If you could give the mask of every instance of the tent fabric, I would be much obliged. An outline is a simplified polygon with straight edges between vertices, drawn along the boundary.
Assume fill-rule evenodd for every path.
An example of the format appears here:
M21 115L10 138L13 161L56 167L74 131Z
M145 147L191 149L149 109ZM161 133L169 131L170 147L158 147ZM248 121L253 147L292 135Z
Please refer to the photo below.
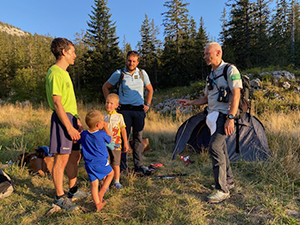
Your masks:
M271 155L268 145L264 127L262 123L258 119L252 115L248 113L246 113L243 118L238 120L239 124L239 153L236 153L236 125L234 132L226 138L227 145L227 149L230 161L236 161L241 159L247 161L264 161L268 159ZM200 152L203 148L207 148L209 144L210 138L210 131L205 122L206 116L204 112L198 114L193 116L183 123L179 128L176 135L175 140L175 145L172 157L173 161L176 157L176 155L181 153L184 149L187 143L195 149L195 150Z

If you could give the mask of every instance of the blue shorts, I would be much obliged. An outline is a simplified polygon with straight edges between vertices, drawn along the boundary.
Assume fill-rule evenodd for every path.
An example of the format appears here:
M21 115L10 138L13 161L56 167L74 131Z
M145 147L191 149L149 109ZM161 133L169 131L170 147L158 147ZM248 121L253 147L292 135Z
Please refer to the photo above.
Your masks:
M52 154L71 154L72 149L73 150L79 150L79 144L74 144L65 127L60 120L57 115L55 111L54 111L51 117L50 141L50 148L49 153ZM77 118L72 115L73 114L67 113L67 115L71 123L75 129L78 129Z
M107 165L101 166L103 165L95 164L85 164L85 168L87 172L90 182L97 180L95 179L101 180L106 176L112 171L112 167L107 163Z

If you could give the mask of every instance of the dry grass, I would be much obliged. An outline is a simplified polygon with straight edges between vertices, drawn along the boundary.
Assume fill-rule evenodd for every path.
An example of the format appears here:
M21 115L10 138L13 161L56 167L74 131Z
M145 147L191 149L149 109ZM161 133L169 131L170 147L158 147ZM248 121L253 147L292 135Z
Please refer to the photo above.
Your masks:
M206 151L200 154L187 150L183 153L188 155L196 162L187 167L180 159L170 161L174 145L174 137L179 126L189 116L164 116L150 111L147 116L145 134L150 140L151 150L145 154L145 164L160 162L165 166L157 171L156 175L161 175L173 173L185 173L189 176L168 180L154 179L155 175L148 177L137 177L131 173L122 177L123 190L119 191L112 188L106 196L107 206L99 213L93 213L94 206L91 197L76 202L83 210L79 213L70 213L61 211L49 217L44 216L49 209L53 200L54 190L53 183L49 177L30 176L24 167L20 168L15 164L4 169L11 177L15 186L15 191L10 197L0 200L0 224L7 224L151 224L294 224L299 224L300 186L300 167L299 158L300 150L299 127L300 117L299 112L292 112L288 114L272 113L264 113L259 117L265 126L270 147L274 157L268 162L260 162L254 163L238 162L232 164L237 186L227 201L217 205L206 204L206 197L210 192L209 187L213 182L210 160ZM50 110L42 105L37 107L7 104L0 107L0 130L2 134L0 138L0 147L1 163L16 159L17 155L24 151L33 151L37 146L48 145L49 141ZM85 191L89 191L89 182L81 161L79 172L80 187ZM98 105L85 105L79 103L79 114L82 119L91 108L103 109ZM299 213L293 216L289 214L289 210L293 210ZM132 159L128 160L132 167ZM65 191L68 183L65 183Z

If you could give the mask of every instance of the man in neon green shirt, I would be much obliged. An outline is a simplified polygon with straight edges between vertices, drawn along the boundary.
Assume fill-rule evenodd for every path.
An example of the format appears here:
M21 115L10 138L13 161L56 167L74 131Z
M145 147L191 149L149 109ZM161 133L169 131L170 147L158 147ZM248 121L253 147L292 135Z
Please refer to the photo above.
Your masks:
M56 58L56 63L49 68L46 79L46 92L48 104L53 111L51 119L50 142L50 153L55 155L55 159L52 174L56 192L55 201L54 203L62 208L69 210L72 210L77 208L75 204L73 204L71 200L85 195L77 186L77 172L80 155L79 146L74 145L74 142L80 139L80 130L82 130L82 126L77 113L77 107L75 95L72 82L67 69L69 65L73 65L76 57L74 46L72 42L64 38L55 38L51 44L51 50ZM68 198L65 197L63 186L63 178L65 167L69 181L69 187Z

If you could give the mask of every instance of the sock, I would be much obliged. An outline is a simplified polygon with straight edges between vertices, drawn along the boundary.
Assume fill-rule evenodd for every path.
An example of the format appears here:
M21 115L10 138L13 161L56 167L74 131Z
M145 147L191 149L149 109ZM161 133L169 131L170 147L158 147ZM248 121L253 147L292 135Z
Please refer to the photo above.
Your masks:
M55 199L58 200L64 196L64 193L63 195L59 196L56 195Z
M73 194L77 192L78 188L77 184L76 186L74 186L71 188L70 188L69 192Z

